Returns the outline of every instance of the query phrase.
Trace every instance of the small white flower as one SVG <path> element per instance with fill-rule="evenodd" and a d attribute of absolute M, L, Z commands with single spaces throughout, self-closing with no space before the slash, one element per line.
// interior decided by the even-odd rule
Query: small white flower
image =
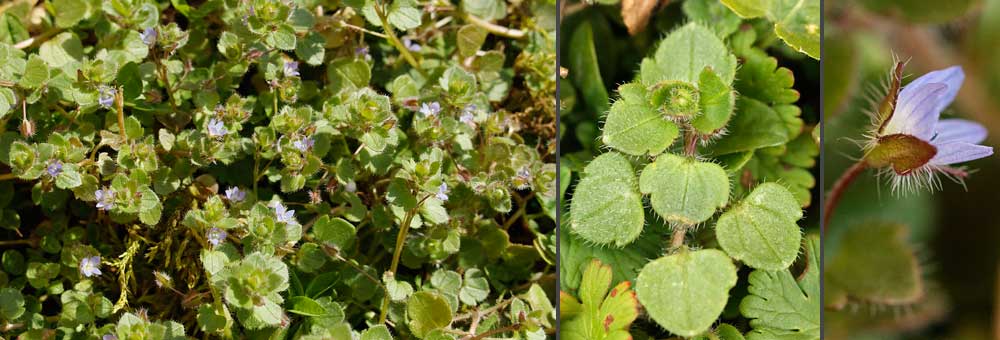
<path fill-rule="evenodd" d="M 284 65 L 283 69 L 286 76 L 291 77 L 296 77 L 300 76 L 300 74 L 298 70 L 299 66 L 299 63 L 295 61 L 291 61 L 289 62 L 285 62 Z"/>
<path fill-rule="evenodd" d="M 237 187 L 230 187 L 225 191 L 225 195 L 228 200 L 232 202 L 240 202 L 244 200 L 246 196 L 246 192 L 241 190 Z"/>
<path fill-rule="evenodd" d="M 357 186 L 356 182 L 352 180 L 352 181 L 347 182 L 345 185 L 345 191 L 352 193 L 356 192 L 357 188 Z"/>
<path fill-rule="evenodd" d="M 442 182 L 439 187 L 437 192 L 435 195 L 436 198 L 442 201 L 447 201 L 449 197 L 447 194 L 448 190 L 448 185 L 444 182 Z"/>
<path fill-rule="evenodd" d="M 91 277 L 101 275 L 100 264 L 101 264 L 101 260 L 100 256 L 93 256 L 91 257 L 84 257 L 81 261 L 79 265 L 79 269 L 82 275 L 86 277 Z"/>
<path fill-rule="evenodd" d="M 404 45 L 409 51 L 414 52 L 420 52 L 421 50 L 421 46 L 410 39 L 408 38 L 404 38 L 403 41 Z"/>
<path fill-rule="evenodd" d="M 98 104 L 105 108 L 111 108 L 114 103 L 116 93 L 116 89 L 112 87 L 102 85 L 98 87 L 99 93 Z"/>
<path fill-rule="evenodd" d="M 151 46 L 156 43 L 157 36 L 157 32 L 155 28 L 151 27 L 145 29 L 145 30 L 139 34 L 142 40 L 146 45 Z"/>
<path fill-rule="evenodd" d="M 294 210 L 288 210 L 284 205 L 279 202 L 274 201 L 270 205 L 275 211 L 277 221 L 282 223 L 291 224 L 295 224 L 299 223 L 295 220 L 294 214 Z"/>
<path fill-rule="evenodd" d="M 206 232 L 206 237 L 209 242 L 214 246 L 218 246 L 224 242 L 228 234 L 225 230 L 215 227 L 213 227 Z"/>
<path fill-rule="evenodd" d="M 224 123 L 216 118 L 212 118 L 208 124 L 208 130 L 209 136 L 217 138 L 222 137 L 229 133 L 229 132 Z"/>
<path fill-rule="evenodd" d="M 99 209 L 107 211 L 111 210 L 114 204 L 114 196 L 115 192 L 111 189 L 97 189 L 94 194 L 97 202 L 95 206 Z"/>
<path fill-rule="evenodd" d="M 436 116 L 441 110 L 441 107 L 439 103 L 435 101 L 435 102 L 426 103 L 422 103 L 419 112 L 428 118 Z"/>

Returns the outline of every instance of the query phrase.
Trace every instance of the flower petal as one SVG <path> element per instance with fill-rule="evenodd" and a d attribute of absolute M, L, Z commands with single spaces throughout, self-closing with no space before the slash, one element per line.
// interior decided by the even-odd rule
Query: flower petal
<path fill-rule="evenodd" d="M 900 93 L 900 102 L 904 98 L 910 97 L 924 85 L 934 83 L 938 83 L 946 85 L 947 89 L 944 94 L 940 97 L 935 111 L 940 112 L 953 101 L 964 80 L 964 73 L 961 66 L 953 66 L 947 68 L 930 72 L 916 79 L 904 87 Z"/>
<path fill-rule="evenodd" d="M 946 144 L 952 142 L 961 142 L 977 144 L 985 140 L 987 136 L 987 129 L 979 123 L 963 119 L 946 119 L 938 122 L 939 123 L 935 126 L 936 134 L 932 141 L 932 144 Z"/>
<path fill-rule="evenodd" d="M 928 142 L 933 136 L 934 128 L 940 116 L 940 112 L 937 108 L 938 102 L 947 89 L 946 84 L 936 83 L 922 85 L 914 91 L 907 92 L 903 91 L 900 96 L 893 114 L 883 131 L 883 135 L 902 134 L 912 135 Z"/>
<path fill-rule="evenodd" d="M 985 146 L 962 142 L 953 142 L 940 145 L 937 145 L 938 151 L 936 155 L 928 162 L 932 165 L 947 165 L 964 162 L 986 157 L 993 154 L 993 148 Z"/>

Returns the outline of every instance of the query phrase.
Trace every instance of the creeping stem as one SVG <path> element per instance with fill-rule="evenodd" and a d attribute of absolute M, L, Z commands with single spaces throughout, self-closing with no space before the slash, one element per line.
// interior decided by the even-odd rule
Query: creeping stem
<path fill-rule="evenodd" d="M 827 197 L 822 214 L 823 214 L 823 221 L 821 229 L 823 234 L 824 234 L 831 217 L 843 193 L 850 184 L 856 179 L 859 174 L 865 170 L 868 166 L 867 162 L 863 158 L 853 165 L 848 169 L 837 179 Z"/>
<path fill-rule="evenodd" d="M 376 4 L 373 8 L 379 18 L 389 40 L 403 56 L 406 61 L 415 69 L 422 74 L 424 74 L 424 72 L 417 61 L 406 47 L 399 39 L 395 32 L 395 30 L 390 24 L 385 10 L 381 4 Z"/>
<path fill-rule="evenodd" d="M 403 247 L 404 246 L 407 234 L 413 219 L 423 202 L 431 196 L 427 195 L 422 198 L 415 206 L 406 213 L 397 238 L 389 273 L 394 276 L 397 270 Z M 389 297 L 387 293 L 383 300 L 382 307 L 380 313 L 379 323 L 385 323 L 386 319 L 389 302 Z"/>
<path fill-rule="evenodd" d="M 672 226 L 673 231 L 671 237 L 670 249 L 672 250 L 677 249 L 683 245 L 687 230 L 689 227 L 689 225 L 679 223 Z"/>
<path fill-rule="evenodd" d="M 119 88 L 115 94 L 115 104 L 117 112 L 117 118 L 120 132 L 123 144 L 127 144 L 127 137 L 125 125 L 124 111 L 123 107 L 124 103 L 123 94 L 123 89 Z"/>

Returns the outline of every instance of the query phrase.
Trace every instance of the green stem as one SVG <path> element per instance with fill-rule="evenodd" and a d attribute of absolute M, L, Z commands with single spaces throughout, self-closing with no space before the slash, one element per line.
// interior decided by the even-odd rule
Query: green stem
<path fill-rule="evenodd" d="M 404 218 L 403 223 L 400 227 L 400 231 L 397 238 L 389 273 L 393 277 L 397 270 L 403 247 L 413 218 L 424 201 L 430 197 L 430 195 L 428 195 L 423 198 L 411 209 L 407 212 Z M 387 294 L 383 300 L 380 313 L 379 323 L 386 323 L 387 312 L 389 303 L 389 297 Z"/>
<path fill-rule="evenodd" d="M 0 247 L 7 246 L 28 245 L 34 245 L 33 241 L 29 239 L 22 239 L 20 240 L 4 240 L 0 241 Z"/>
<path fill-rule="evenodd" d="M 463 18 L 467 21 L 486 30 L 491 33 L 501 36 L 514 39 L 521 39 L 525 37 L 526 33 L 520 30 L 510 28 L 492 23 L 483 19 L 467 13 L 463 13 Z"/>
<path fill-rule="evenodd" d="M 122 146 L 127 145 L 127 140 L 128 142 L 126 131 L 123 105 L 124 105 L 123 93 L 123 89 L 119 88 L 116 92 L 115 97 L 115 102 L 117 114 L 117 118 L 121 136 L 122 140 Z"/>
<path fill-rule="evenodd" d="M 410 52 L 408 48 L 400 41 L 394 30 L 388 21 L 386 13 L 380 4 L 376 3 L 373 7 L 386 33 L 388 39 L 403 56 L 408 63 L 422 75 L 426 75 L 424 71 L 420 67 L 419 63 Z"/>

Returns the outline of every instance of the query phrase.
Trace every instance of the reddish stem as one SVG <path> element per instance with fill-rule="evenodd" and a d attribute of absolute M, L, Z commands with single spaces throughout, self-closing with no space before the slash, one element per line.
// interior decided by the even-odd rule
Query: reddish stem
<path fill-rule="evenodd" d="M 837 180 L 834 184 L 828 195 L 822 212 L 823 222 L 821 226 L 822 234 L 824 234 L 831 217 L 842 195 L 849 185 L 856 179 L 858 175 L 866 169 L 868 165 L 864 160 L 860 160 L 844 172 Z"/>

